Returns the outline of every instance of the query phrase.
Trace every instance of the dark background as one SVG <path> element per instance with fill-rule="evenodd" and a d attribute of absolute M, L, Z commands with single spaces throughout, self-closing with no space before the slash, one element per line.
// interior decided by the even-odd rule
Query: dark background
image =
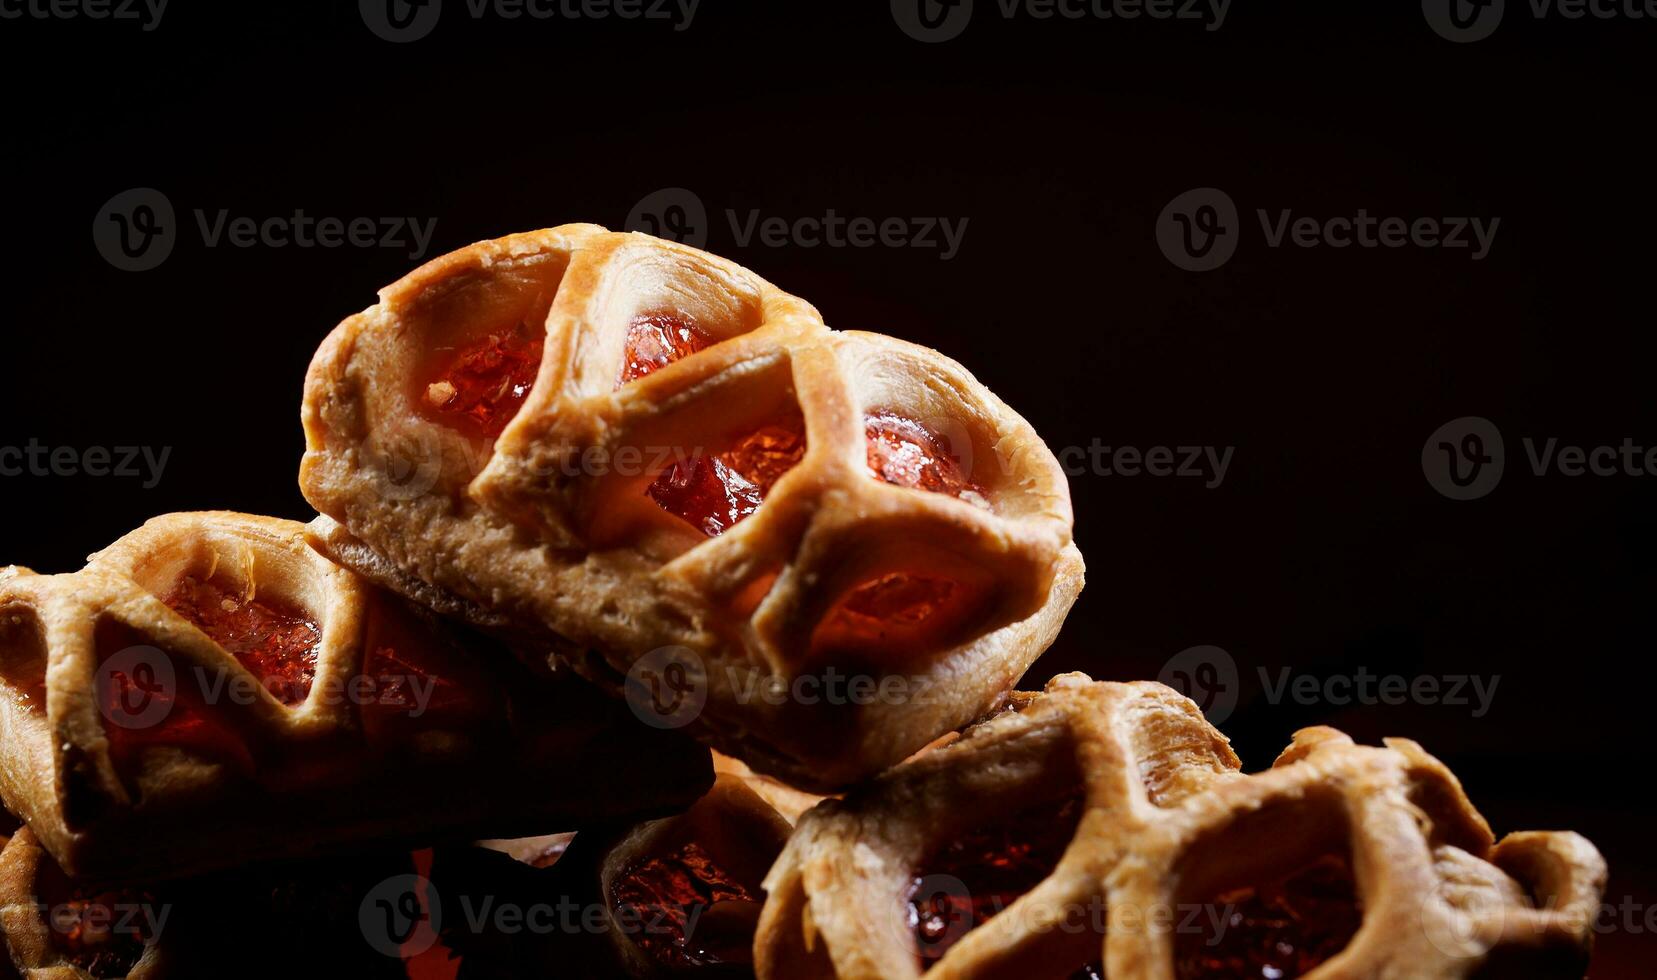
<path fill-rule="evenodd" d="M 886 3 L 703 3 L 687 31 L 659 21 L 474 19 L 454 0 L 429 38 L 396 45 L 369 33 L 354 3 L 257 5 L 174 0 L 157 31 L 122 22 L 0 20 L 0 77 L 5 94 L 4 445 L 173 447 L 162 479 L 0 476 L 0 559 L 59 572 L 158 512 L 215 507 L 307 517 L 296 483 L 300 385 L 311 352 L 331 327 L 417 263 L 404 248 L 206 248 L 194 215 L 438 218 L 431 257 L 480 238 L 576 220 L 622 227 L 637 202 L 663 187 L 690 188 L 711 214 L 706 245 L 815 303 L 832 326 L 877 330 L 944 349 L 1022 412 L 1053 446 L 1235 446 L 1225 482 L 1081 473 L 1071 481 L 1090 582 L 1062 638 L 1030 680 L 1075 668 L 1109 679 L 1154 677 L 1183 649 L 1219 645 L 1241 677 L 1227 729 L 1250 767 L 1265 766 L 1298 726 L 1335 723 L 1361 739 L 1410 735 L 1454 767 L 1497 830 L 1571 827 L 1599 843 L 1614 869 L 1607 902 L 1635 904 L 1639 926 L 1604 932 L 1595 976 L 1634 976 L 1654 895 L 1646 782 L 1657 476 L 1534 476 L 1520 439 L 1654 446 L 1650 238 L 1657 221 L 1649 145 L 1657 20 L 1535 20 L 1519 2 L 1490 39 L 1455 45 L 1430 30 L 1417 4 L 1235 4 L 1217 32 L 1190 21 L 1004 18 L 987 0 L 959 39 L 926 45 L 903 34 Z M 1462 249 L 1267 248 L 1254 209 L 1318 216 L 1477 216 L 1502 222 L 1486 259 Z M 738 245 L 725 211 L 789 219 L 826 215 L 968 219 L 960 253 L 946 262 L 936 249 Z M 1487 715 L 1467 705 L 1270 703 L 1257 671 L 1500 677 Z M 1236 257 L 1212 273 L 1178 269 L 1155 243 L 1157 217 L 1175 195 L 1205 185 L 1226 190 L 1243 215 Z M 146 185 L 163 191 L 178 213 L 177 248 L 155 271 L 119 272 L 93 247 L 93 219 L 115 193 Z M 1428 484 L 1420 457 L 1429 433 L 1458 416 L 1487 417 L 1506 437 L 1506 474 L 1486 498 L 1454 502 Z"/>

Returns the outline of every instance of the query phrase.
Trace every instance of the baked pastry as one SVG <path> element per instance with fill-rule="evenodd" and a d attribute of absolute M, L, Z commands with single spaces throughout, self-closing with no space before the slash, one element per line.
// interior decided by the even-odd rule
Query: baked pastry
<path fill-rule="evenodd" d="M 649 978 L 706 972 L 709 967 L 747 968 L 752 961 L 753 936 L 764 900 L 762 881 L 790 835 L 793 822 L 777 811 L 740 776 L 722 772 L 710 792 L 683 814 L 640 824 L 604 850 L 597 870 L 612 947 L 627 976 Z"/>
<path fill-rule="evenodd" d="M 367 855 L 183 881 L 118 888 L 79 885 L 64 876 L 27 828 L 17 831 L 0 850 L 0 977 L 12 966 L 27 980 L 160 980 L 203 977 L 282 978 L 316 974 L 323 963 L 330 975 L 404 980 L 408 976 L 399 960 L 386 957 L 364 943 L 360 914 L 361 896 L 378 882 L 413 870 L 408 854 Z"/>
<path fill-rule="evenodd" d="M 1064 474 L 1035 431 L 958 364 L 931 350 L 872 333 L 830 331 L 812 307 L 727 260 L 648 236 L 573 224 L 477 244 L 432 261 L 382 292 L 380 303 L 340 324 L 315 355 L 306 383 L 302 491 L 326 518 L 314 525 L 313 543 L 334 559 L 443 613 L 461 616 L 535 651 L 557 650 L 586 678 L 649 707 L 723 751 L 807 789 L 831 790 L 883 769 L 995 707 L 1053 638 L 1083 581 Z"/>
<path fill-rule="evenodd" d="M 683 813 L 614 830 L 585 830 L 574 836 L 488 842 L 485 848 L 439 848 L 433 862 L 432 887 L 445 907 L 520 909 L 535 928 L 499 928 L 494 920 L 465 919 L 445 913 L 441 939 L 461 965 L 461 976 L 500 978 L 559 976 L 660 978 L 675 977 L 752 977 L 752 941 L 763 898 L 761 880 L 785 843 L 793 820 L 761 794 L 775 791 L 785 810 L 817 799 L 716 760 L 723 768 L 709 792 Z"/>
<path fill-rule="evenodd" d="M 1582 975 L 1606 870 L 1597 850 L 1575 833 L 1514 833 L 1498 844 L 1448 769 L 1407 739 L 1365 748 L 1328 727 L 1302 730 L 1269 771 L 1244 776 L 1228 744 L 1190 701 L 1158 683 L 1096 683 L 1074 673 L 1053 679 L 1042 694 L 1017 695 L 1012 709 L 971 728 L 964 736 L 806 814 L 770 875 L 755 951 L 760 978 L 865 978 L 976 977 L 1229 978 L 1247 976 L 1342 978 Z"/>
<path fill-rule="evenodd" d="M 0 793 L 67 873 L 77 878 L 151 879 L 307 853 L 353 840 L 423 838 L 453 833 L 510 835 L 553 824 L 570 827 L 676 809 L 699 797 L 712 780 L 707 750 L 673 732 L 651 730 L 574 679 L 537 676 L 515 658 L 337 567 L 306 546 L 300 524 L 226 512 L 158 517 L 95 556 L 80 573 L 44 576 L 13 566 L 0 574 Z"/>

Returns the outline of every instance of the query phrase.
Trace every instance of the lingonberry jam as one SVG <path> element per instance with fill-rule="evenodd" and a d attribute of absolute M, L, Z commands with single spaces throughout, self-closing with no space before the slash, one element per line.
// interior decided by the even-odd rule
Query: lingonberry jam
<path fill-rule="evenodd" d="M 1258 980 L 1291 980 L 1310 971 L 1342 951 L 1359 928 L 1362 916 L 1349 868 L 1345 861 L 1331 856 L 1285 878 L 1257 887 L 1240 888 L 1214 897 L 1213 903 L 1223 917 L 1224 929 L 1182 932 L 1177 938 L 1176 976 L 1181 980 L 1217 980 L 1235 978 Z"/>
<path fill-rule="evenodd" d="M 49 859 L 43 857 L 39 880 L 39 893 L 52 945 L 68 960 L 98 980 L 127 977 L 151 943 L 155 942 L 156 919 L 164 909 L 150 893 L 137 890 L 116 890 L 79 887 L 70 882 Z"/>
<path fill-rule="evenodd" d="M 276 699 L 289 706 L 303 702 L 309 694 L 315 674 L 322 629 L 306 614 L 279 601 L 228 588 L 216 580 L 201 580 L 189 575 L 179 581 L 163 601 L 232 654 L 256 676 Z"/>
<path fill-rule="evenodd" d="M 649 314 L 636 317 L 630 324 L 626 338 L 623 366 L 616 386 L 624 385 L 715 344 L 716 340 L 687 317 L 670 314 Z"/>
<path fill-rule="evenodd" d="M 801 460 L 807 447 L 802 424 L 796 420 L 793 424 L 767 426 L 749 435 L 725 453 L 699 456 L 671 465 L 645 491 L 659 506 L 710 536 L 718 536 L 756 512 L 776 481 Z"/>
<path fill-rule="evenodd" d="M 866 415 L 867 466 L 873 475 L 889 484 L 947 494 L 981 505 L 987 505 L 983 488 L 971 480 L 948 442 L 919 422 L 889 412 L 879 411 Z"/>
<path fill-rule="evenodd" d="M 747 910 L 755 915 L 720 915 L 719 919 L 741 921 L 756 919 L 760 900 L 719 865 L 704 847 L 693 841 L 667 854 L 649 857 L 629 869 L 613 885 L 612 898 L 626 925 L 636 924 L 635 942 L 659 963 L 674 968 L 752 961 L 748 943 L 722 934 L 718 930 L 701 928 L 709 922 L 710 911 Z"/>
<path fill-rule="evenodd" d="M 938 960 L 971 929 L 993 917 L 1044 880 L 1053 871 L 1073 837 L 1083 811 L 1083 799 L 1078 795 L 1025 808 L 1006 822 L 956 838 L 931 857 L 914 880 L 909 901 L 909 918 L 922 971 Z M 1074 976 L 1086 977 L 1087 966 Z"/>
<path fill-rule="evenodd" d="M 210 705 L 201 688 L 221 681 L 189 667 L 190 661 L 151 646 L 148 636 L 114 620 L 102 620 L 95 629 L 95 642 L 100 661 L 97 687 L 112 759 L 123 774 L 133 773 L 147 748 L 173 747 L 228 766 L 245 775 L 254 770 L 252 754 L 243 736 L 228 720 L 233 708 L 221 699 Z"/>
<path fill-rule="evenodd" d="M 477 438 L 494 439 L 514 417 L 533 388 L 542 357 L 545 335 L 522 323 L 515 328 L 491 334 L 455 352 L 425 387 L 423 399 L 426 416 Z"/>
<path fill-rule="evenodd" d="M 466 657 L 447 644 L 400 602 L 390 600 L 374 603 L 369 610 L 365 641 L 367 648 L 359 712 L 369 742 L 396 741 L 419 729 L 435 727 L 465 728 L 478 731 L 503 723 L 506 712 L 498 700 L 499 685 L 476 658 Z"/>

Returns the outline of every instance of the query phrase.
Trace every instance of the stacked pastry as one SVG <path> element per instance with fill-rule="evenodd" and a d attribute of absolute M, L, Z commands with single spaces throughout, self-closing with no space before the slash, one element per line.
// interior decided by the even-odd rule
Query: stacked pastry
<path fill-rule="evenodd" d="M 425 976 L 1002 976 L 1466 976 L 1492 968 L 1580 976 L 1605 867 L 1588 842 L 1569 834 L 1514 834 L 1498 845 L 1446 769 L 1410 742 L 1364 749 L 1325 729 L 1303 733 L 1271 772 L 1249 776 L 1191 703 L 1166 688 L 1059 678 L 1041 695 L 1012 689 L 1056 635 L 1083 582 L 1063 472 L 1033 429 L 953 360 L 878 334 L 830 330 L 810 305 L 722 258 L 653 238 L 578 224 L 477 244 L 422 266 L 328 336 L 305 379 L 302 491 L 321 516 L 307 526 L 226 512 L 159 517 L 65 575 L 0 572 L 0 790 L 21 827 L 0 855 L 0 920 L 14 965 L 29 977 L 158 977 L 284 969 L 271 957 L 235 964 L 224 895 L 258 909 L 292 882 L 348 899 L 269 912 L 323 937 L 306 955 Z M 1161 924 L 1161 908 L 1211 910 L 1206 934 Z"/>

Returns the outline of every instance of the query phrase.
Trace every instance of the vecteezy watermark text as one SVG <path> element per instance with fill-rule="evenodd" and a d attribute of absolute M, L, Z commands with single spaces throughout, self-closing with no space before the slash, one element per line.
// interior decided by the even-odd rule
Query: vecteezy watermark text
<path fill-rule="evenodd" d="M 1472 718 L 1483 718 L 1489 713 L 1501 676 L 1468 674 L 1416 675 L 1374 672 L 1362 665 L 1352 671 L 1318 675 L 1283 666 L 1273 670 L 1263 666 L 1255 668 L 1266 703 L 1275 706 L 1290 704 L 1302 706 L 1397 706 L 1407 704 L 1469 709 Z M 1157 679 L 1191 698 L 1214 725 L 1227 720 L 1239 704 L 1242 680 L 1235 659 L 1222 647 L 1207 645 L 1188 648 L 1168 659 Z"/>
<path fill-rule="evenodd" d="M 1488 419 L 1468 415 L 1443 424 L 1428 437 L 1421 454 L 1422 469 L 1430 485 L 1441 494 L 1455 500 L 1477 499 L 1490 493 L 1501 480 L 1506 468 L 1505 444 L 1499 429 Z M 1620 442 L 1589 445 L 1567 443 L 1556 437 L 1534 438 L 1527 436 L 1520 438 L 1532 476 L 1540 478 L 1554 473 L 1564 477 L 1657 477 L 1657 445 L 1647 445 L 1625 436 Z"/>
<path fill-rule="evenodd" d="M 143 32 L 151 32 L 160 26 L 170 0 L 0 0 L 0 20 L 76 20 L 141 22 Z"/>
<path fill-rule="evenodd" d="M 196 665 L 182 671 L 171 655 L 157 647 L 141 644 L 122 649 L 100 664 L 96 678 L 100 706 L 109 722 L 128 730 L 149 729 L 161 724 L 170 716 L 183 684 L 193 684 L 196 698 L 206 705 L 229 704 L 244 706 L 255 704 L 264 694 L 288 704 L 303 702 L 327 705 L 372 706 L 416 720 L 427 713 L 437 681 L 416 672 L 364 674 L 347 677 L 327 676 L 301 681 L 277 673 L 261 679 L 243 671 Z"/>
<path fill-rule="evenodd" d="M 1422 0 L 1422 10 L 1428 24 L 1443 38 L 1458 43 L 1481 41 L 1494 33 L 1503 20 L 1509 5 L 1508 0 Z M 1527 7 L 1534 20 L 1556 19 L 1578 21 L 1586 19 L 1644 21 L 1657 20 L 1657 0 L 1526 0 L 1523 4 L 1514 2 L 1515 8 Z"/>
<path fill-rule="evenodd" d="M 259 248 L 386 248 L 402 250 L 409 258 L 419 260 L 429 252 L 437 224 L 437 218 L 312 216 L 303 207 L 282 215 L 233 215 L 229 209 L 193 209 L 194 223 L 204 247 Z M 91 235 L 98 251 L 112 266 L 125 271 L 149 271 L 167 260 L 183 232 L 170 199 L 155 188 L 134 188 L 111 197 L 95 216 Z"/>
<path fill-rule="evenodd" d="M 774 248 L 889 248 L 936 252 L 941 261 L 950 261 L 959 253 L 970 218 L 937 216 L 847 216 L 830 207 L 822 215 L 768 216 L 759 209 L 742 210 L 725 208 L 723 217 L 732 239 L 743 249 L 753 244 Z M 687 188 L 676 187 L 659 189 L 641 199 L 629 213 L 623 227 L 696 247 L 706 247 L 710 233 L 709 211 L 699 195 Z"/>
<path fill-rule="evenodd" d="M 993 0 L 995 10 L 1004 21 L 1022 18 L 1039 21 L 1128 21 L 1149 20 L 1201 24 L 1207 32 L 1217 31 L 1223 26 L 1232 0 Z M 964 32 L 973 17 L 975 0 L 891 0 L 892 17 L 899 28 L 911 38 L 927 43 L 938 43 L 954 39 Z"/>
<path fill-rule="evenodd" d="M 65 446 L 49 447 L 32 437 L 25 446 L 0 446 L 0 477 L 73 477 L 80 476 L 142 479 L 141 488 L 150 490 L 159 484 L 173 447 L 127 446 L 78 448 Z"/>
<path fill-rule="evenodd" d="M 1201 478 L 1208 489 L 1218 488 L 1224 480 L 1235 451 L 1235 446 L 1154 446 L 1145 448 L 1107 445 L 1097 438 L 1088 447 L 1070 446 L 1057 450 L 1057 457 L 1064 471 L 1070 476 L 1095 475 L 1099 476 Z"/>
<path fill-rule="evenodd" d="M 489 17 L 505 21 L 531 20 L 537 21 L 617 20 L 671 22 L 675 32 L 687 30 L 693 21 L 702 0 L 464 0 L 464 12 L 475 22 Z M 436 28 L 444 9 L 443 0 L 359 0 L 359 11 L 366 26 L 379 38 L 396 43 L 408 43 L 427 37 Z"/>
<path fill-rule="evenodd" d="M 1359 208 L 1351 215 L 1319 216 L 1297 214 L 1293 208 L 1259 209 L 1255 212 L 1264 243 L 1268 248 L 1393 249 L 1406 247 L 1466 252 L 1472 261 L 1481 261 L 1489 254 L 1502 219 L 1471 216 L 1385 216 L 1371 214 L 1367 208 Z M 1155 230 L 1156 243 L 1171 263 L 1189 271 L 1208 271 L 1226 264 L 1239 246 L 1245 230 L 1233 198 L 1217 188 L 1205 187 L 1184 192 L 1172 199 L 1159 216 Z"/>

